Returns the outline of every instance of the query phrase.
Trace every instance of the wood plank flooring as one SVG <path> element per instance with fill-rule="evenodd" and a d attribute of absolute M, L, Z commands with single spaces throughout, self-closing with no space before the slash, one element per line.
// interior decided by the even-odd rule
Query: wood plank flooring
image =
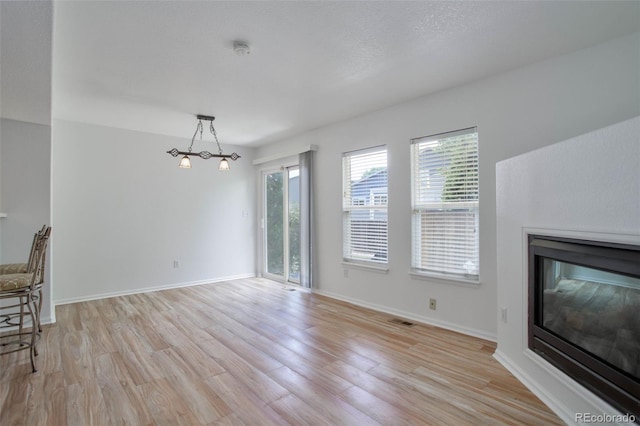
<path fill-rule="evenodd" d="M 302 291 L 287 291 L 282 284 L 255 278 L 57 306 L 57 325 L 46 326 L 39 345 L 38 372 L 31 375 L 27 351 L 0 357 L 0 425 L 12 425 L 342 425 L 394 425 L 563 424 L 559 419 L 493 358 L 494 343 L 426 325 L 405 326 L 388 323 L 392 316 Z"/>

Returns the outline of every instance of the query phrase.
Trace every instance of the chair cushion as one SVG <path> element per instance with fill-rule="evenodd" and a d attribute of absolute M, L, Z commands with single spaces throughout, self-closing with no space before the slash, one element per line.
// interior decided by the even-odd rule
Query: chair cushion
<path fill-rule="evenodd" d="M 15 274 L 22 273 L 26 273 L 27 271 L 27 263 L 13 263 L 11 264 L 4 264 L 0 265 L 0 275 Z"/>
<path fill-rule="evenodd" d="M 33 273 L 21 273 L 17 274 L 12 274 L 4 275 L 0 276 L 0 291 L 9 291 L 29 287 L 31 283 L 33 277 Z"/>

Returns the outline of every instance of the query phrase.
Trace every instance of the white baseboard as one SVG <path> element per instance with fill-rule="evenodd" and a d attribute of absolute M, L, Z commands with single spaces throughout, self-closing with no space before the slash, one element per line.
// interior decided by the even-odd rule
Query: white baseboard
<path fill-rule="evenodd" d="M 446 321 L 438 320 L 431 318 L 400 310 L 390 308 L 386 306 L 371 303 L 318 289 L 311 289 L 312 292 L 325 296 L 350 303 L 359 306 L 401 317 L 425 324 L 436 326 L 445 329 L 476 337 L 494 342 L 497 342 L 497 335 L 480 330 L 457 325 Z"/>
<path fill-rule="evenodd" d="M 595 414 L 605 413 L 614 416 L 620 416 L 624 414 L 615 409 L 574 380 L 528 349 L 523 352 L 526 357 L 547 373 L 562 386 L 562 390 L 551 391 L 540 384 L 540 382 L 525 372 L 500 350 L 496 350 L 493 356 L 499 362 L 521 382 L 568 425 L 580 425 L 575 418 L 577 410 L 564 405 L 562 397 L 566 392 L 570 392 L 583 401 L 585 406 L 589 406 L 589 412 Z M 628 424 L 626 423 L 614 423 L 618 424 Z"/>
<path fill-rule="evenodd" d="M 85 296 L 55 300 L 53 301 L 54 306 L 102 299 L 128 295 L 145 293 L 149 292 L 186 287 L 201 285 L 232 280 L 257 277 L 255 273 L 248 274 L 245 274 L 202 280 L 180 283 L 176 283 L 158 286 L 139 288 L 128 290 L 103 293 Z"/>
<path fill-rule="evenodd" d="M 496 350 L 492 356 L 521 382 L 563 421 L 568 424 L 575 424 L 574 413 L 575 415 L 575 410 L 571 410 L 560 402 L 560 398 L 552 397 L 550 392 L 545 391 L 538 383 L 538 382 L 523 371 L 502 352 L 500 350 Z"/>

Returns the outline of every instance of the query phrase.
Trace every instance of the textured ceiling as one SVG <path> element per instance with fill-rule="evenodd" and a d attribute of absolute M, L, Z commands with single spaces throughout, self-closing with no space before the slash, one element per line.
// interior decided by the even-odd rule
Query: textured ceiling
<path fill-rule="evenodd" d="M 218 133 L 223 143 L 259 145 L 440 90 L 579 49 L 640 30 L 640 2 L 354 2 L 284 2 L 276 1 L 242 2 L 145 1 L 79 2 L 55 1 L 54 6 L 53 53 L 53 118 L 57 118 L 190 138 L 195 126 L 194 114 L 215 115 Z M 251 45 L 251 55 L 236 56 L 231 44 L 238 38 Z"/>

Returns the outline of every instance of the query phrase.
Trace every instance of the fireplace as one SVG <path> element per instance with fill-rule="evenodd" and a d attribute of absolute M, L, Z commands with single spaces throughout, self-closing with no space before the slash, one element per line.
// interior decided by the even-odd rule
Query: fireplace
<path fill-rule="evenodd" d="M 535 235 L 529 235 L 529 273 L 528 342 L 529 348 L 622 412 L 640 418 L 640 246 L 590 241 Z"/>

